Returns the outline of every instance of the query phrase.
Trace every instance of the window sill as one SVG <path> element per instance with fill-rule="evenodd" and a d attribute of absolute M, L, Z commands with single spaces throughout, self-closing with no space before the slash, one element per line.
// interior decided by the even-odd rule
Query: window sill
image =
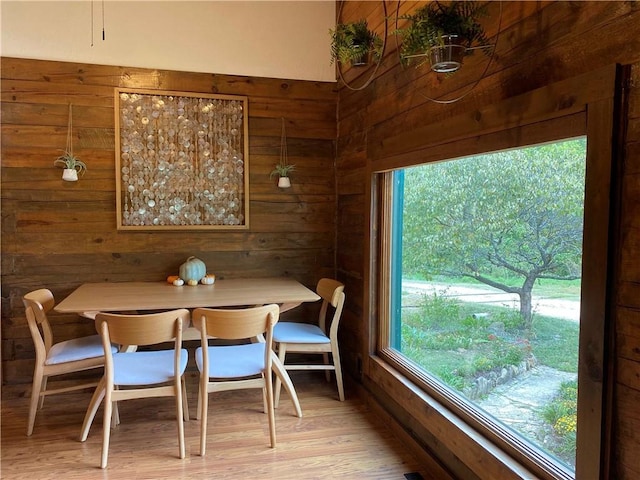
<path fill-rule="evenodd" d="M 436 455 L 446 449 L 469 470 L 479 478 L 522 479 L 540 478 L 522 465 L 436 400 L 419 388 L 405 376 L 378 356 L 372 355 L 369 359 L 369 368 L 364 380 L 365 386 L 368 380 L 380 388 L 401 408 L 409 414 L 413 422 L 417 422 L 437 439 L 437 445 L 427 439 L 419 439 Z M 453 472 L 457 470 L 455 465 L 447 465 Z M 411 425 L 402 425 L 406 429 L 411 430 Z"/>

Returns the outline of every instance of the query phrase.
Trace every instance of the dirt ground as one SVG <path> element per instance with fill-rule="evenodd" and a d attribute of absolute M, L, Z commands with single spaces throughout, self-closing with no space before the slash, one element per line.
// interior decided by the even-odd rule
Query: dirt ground
<path fill-rule="evenodd" d="M 468 286 L 456 285 L 448 286 L 418 281 L 403 281 L 402 286 L 403 292 L 411 294 L 425 294 L 430 295 L 436 292 L 441 295 L 463 301 L 496 306 L 507 306 L 515 308 L 519 308 L 519 297 L 515 294 L 509 294 L 497 289 L 487 286 Z M 547 298 L 534 295 L 533 300 L 533 313 L 536 314 L 575 321 L 579 321 L 580 315 L 580 302 L 562 299 Z"/>

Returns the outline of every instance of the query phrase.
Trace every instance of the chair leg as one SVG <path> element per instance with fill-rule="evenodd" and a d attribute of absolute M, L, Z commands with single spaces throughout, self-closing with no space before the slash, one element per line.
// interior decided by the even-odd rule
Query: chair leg
<path fill-rule="evenodd" d="M 276 375 L 275 385 L 274 404 L 275 408 L 279 407 L 280 396 L 281 392 L 282 382 L 279 376 L 280 375 Z M 278 345 L 278 357 L 283 369 L 286 369 L 285 363 L 286 351 L 286 344 L 282 343 Z"/>
<path fill-rule="evenodd" d="M 275 352 L 272 352 L 273 370 L 276 375 L 288 393 L 295 410 L 298 418 L 302 418 L 302 411 L 297 393 L 289 375 L 285 367 L 276 355 Z"/>
<path fill-rule="evenodd" d="M 208 382 L 208 378 L 203 376 L 200 383 L 199 388 L 200 418 L 201 424 L 200 455 L 204 457 L 206 450 L 207 425 L 208 413 L 208 391 L 207 386 Z"/>
<path fill-rule="evenodd" d="M 184 383 L 182 377 L 178 378 L 179 385 L 175 385 L 176 413 L 176 417 L 178 425 L 179 454 L 179 459 L 184 459 L 185 457 L 184 423 L 184 419 L 183 417 L 185 413 L 183 409 L 183 403 Z"/>
<path fill-rule="evenodd" d="M 184 421 L 188 421 L 190 420 L 190 416 L 187 397 L 186 384 L 184 377 L 181 378 L 182 390 L 181 394 L 182 392 L 183 411 L 183 415 Z"/>
<path fill-rule="evenodd" d="M 337 385 L 339 396 L 340 401 L 344 401 L 345 397 L 344 396 L 344 391 L 342 374 L 341 369 L 341 364 L 338 346 L 332 343 L 332 353 L 335 372 Z"/>
<path fill-rule="evenodd" d="M 113 402 L 112 415 L 112 425 L 117 426 L 120 424 L 120 419 L 119 415 L 118 402 Z"/>
<path fill-rule="evenodd" d="M 40 394 L 43 382 L 44 381 L 43 370 L 41 366 L 36 366 L 33 377 L 28 419 L 27 436 L 31 436 L 33 432 L 36 414 L 40 403 Z"/>
<path fill-rule="evenodd" d="M 42 378 L 42 380 L 40 392 L 44 392 L 46 391 L 47 385 L 48 376 L 44 375 Z M 38 409 L 42 409 L 44 403 L 45 395 L 40 395 Z"/>
<path fill-rule="evenodd" d="M 275 417 L 274 406 L 274 398 L 273 385 L 271 380 L 272 378 L 272 372 L 265 372 L 264 377 L 265 383 L 267 411 L 269 424 L 270 436 L 271 448 L 275 448 L 276 444 Z"/>
<path fill-rule="evenodd" d="M 325 365 L 329 365 L 330 364 L 329 360 L 329 356 L 328 353 L 324 353 L 322 355 L 323 357 L 323 361 Z M 330 382 L 331 378 L 330 370 L 325 370 L 325 377 L 327 382 Z"/>
<path fill-rule="evenodd" d="M 113 403 L 112 424 L 113 428 L 121 424 L 119 414 L 118 403 L 119 402 L 115 401 Z M 118 390 L 118 386 L 114 386 L 114 390 Z"/>
<path fill-rule="evenodd" d="M 110 436 L 112 413 L 112 401 L 111 392 L 108 392 L 105 397 L 104 413 L 103 426 L 103 441 L 101 459 L 101 468 L 104 469 L 107 465 Z"/>
<path fill-rule="evenodd" d="M 86 412 L 81 430 L 80 441 L 82 442 L 86 441 L 93 420 L 102 401 L 105 396 L 105 392 L 106 384 L 103 376 L 97 385 Z M 119 414 L 118 416 L 118 422 L 119 420 Z"/>
<path fill-rule="evenodd" d="M 200 386 L 199 386 L 197 398 L 197 405 L 196 416 L 196 420 L 201 420 L 202 416 L 201 415 L 201 401 Z"/>

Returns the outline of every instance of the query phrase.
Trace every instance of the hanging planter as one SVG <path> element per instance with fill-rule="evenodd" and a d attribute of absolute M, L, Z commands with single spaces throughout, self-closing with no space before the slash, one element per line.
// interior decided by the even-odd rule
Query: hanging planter
<path fill-rule="evenodd" d="M 354 49 L 362 52 L 358 55 L 354 55 L 351 61 L 351 65 L 355 67 L 367 66 L 371 61 L 372 52 L 368 49 L 364 49 L 358 45 L 354 45 Z"/>
<path fill-rule="evenodd" d="M 458 35 L 442 35 L 443 44 L 431 47 L 428 52 L 432 70 L 438 73 L 449 73 L 454 72 L 461 68 L 466 51 L 466 47 L 459 44 Z"/>
<path fill-rule="evenodd" d="M 65 168 L 63 171 L 62 179 L 66 181 L 77 181 L 78 179 L 78 172 L 76 169 L 72 168 Z"/>
<path fill-rule="evenodd" d="M 285 121 L 282 117 L 281 143 L 280 144 L 280 160 L 273 170 L 270 174 L 270 179 L 277 175 L 279 176 L 278 187 L 283 188 L 289 188 L 291 185 L 289 173 L 295 170 L 295 166 L 288 163 L 287 141 L 285 127 Z"/>
<path fill-rule="evenodd" d="M 438 73 L 452 73 L 461 68 L 464 56 L 472 54 L 474 49 L 488 47 L 485 33 L 477 18 L 487 14 L 486 5 L 472 1 L 456 1 L 446 4 L 434 1 L 418 9 L 413 13 L 397 17 L 408 21 L 407 27 L 396 29 L 395 33 L 402 36 L 402 45 L 400 52 L 402 62 L 406 65 L 413 63 L 419 66 L 428 62 L 431 66 L 432 70 Z"/>
<path fill-rule="evenodd" d="M 331 38 L 331 63 L 338 62 L 356 67 L 366 66 L 370 63 L 372 58 L 378 59 L 382 56 L 383 42 L 379 35 L 369 29 L 366 20 L 361 20 L 353 23 L 337 24 L 335 29 L 329 31 Z"/>
<path fill-rule="evenodd" d="M 280 176 L 278 182 L 278 187 L 281 188 L 289 188 L 291 187 L 290 178 L 287 176 Z"/>
<path fill-rule="evenodd" d="M 62 179 L 66 181 L 78 181 L 78 174 L 83 175 L 87 169 L 87 165 L 73 154 L 72 137 L 72 105 L 69 103 L 69 111 L 66 149 L 63 154 L 54 161 L 54 166 L 59 166 L 65 169 L 63 171 Z"/>
<path fill-rule="evenodd" d="M 337 2 L 339 6 L 336 17 L 338 21 L 335 30 L 330 30 L 331 40 L 331 63 L 336 62 L 336 71 L 338 78 L 347 89 L 354 91 L 361 91 L 368 87 L 376 76 L 385 55 L 388 27 L 387 2 L 382 0 L 381 5 L 383 13 L 383 32 L 379 34 L 368 29 L 367 22 L 363 19 L 358 22 L 349 24 L 339 23 L 339 19 L 342 18 L 342 10 L 345 2 Z M 366 74 L 361 75 L 355 71 L 348 76 L 351 78 L 345 78 L 344 73 L 348 66 L 359 68 L 364 66 L 367 70 Z M 352 28 L 353 34 L 346 32 Z"/>

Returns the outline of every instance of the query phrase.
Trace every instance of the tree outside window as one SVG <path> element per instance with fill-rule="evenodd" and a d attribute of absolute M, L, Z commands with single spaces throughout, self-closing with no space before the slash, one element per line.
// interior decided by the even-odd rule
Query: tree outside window
<path fill-rule="evenodd" d="M 518 429 L 518 425 L 492 411 L 488 399 L 492 394 L 525 377 L 541 372 L 556 379 L 554 390 L 536 410 L 539 423 L 518 433 L 572 468 L 575 461 L 576 405 L 579 317 L 568 318 L 552 305 L 573 305 L 577 316 L 579 312 L 585 182 L 586 138 L 572 140 L 408 168 L 394 172 L 395 185 L 393 217 L 392 290 L 391 346 L 468 400 L 495 415 L 498 423 Z M 543 311 L 539 301 L 542 296 L 552 303 L 551 311 Z M 486 298 L 499 293 L 502 299 L 487 303 Z"/>

